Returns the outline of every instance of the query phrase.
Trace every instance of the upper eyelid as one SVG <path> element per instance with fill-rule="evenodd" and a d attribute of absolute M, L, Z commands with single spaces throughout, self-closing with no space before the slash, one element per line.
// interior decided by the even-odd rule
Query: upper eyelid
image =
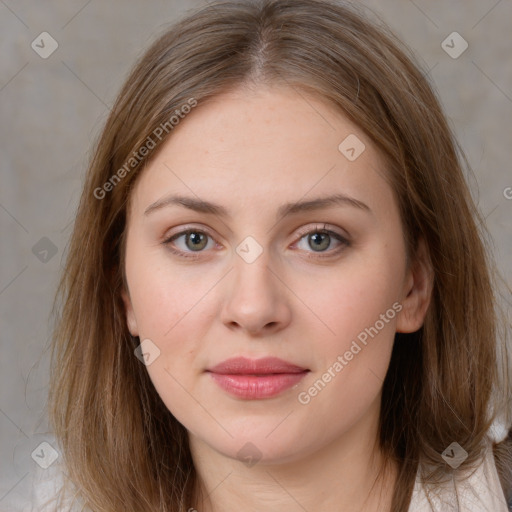
<path fill-rule="evenodd" d="M 172 240 L 191 232 L 200 232 L 207 235 L 217 243 L 218 243 L 216 237 L 207 229 L 203 227 L 199 228 L 191 226 L 192 227 L 185 227 L 174 233 L 169 235 L 165 234 L 163 237 L 164 242 Z"/>
<path fill-rule="evenodd" d="M 314 226 L 310 227 L 299 228 L 298 231 L 302 237 L 310 233 L 326 231 L 324 232 L 333 233 L 340 237 L 348 239 L 350 235 L 346 234 L 338 233 L 335 229 L 340 229 L 328 223 L 316 223 Z"/>
<path fill-rule="evenodd" d="M 338 233 L 335 229 L 341 229 L 333 225 L 328 223 L 322 222 L 312 223 L 313 225 L 309 227 L 304 227 L 298 228 L 294 231 L 299 233 L 302 236 L 314 232 L 324 231 L 331 232 L 340 236 L 348 239 L 350 235 L 346 234 Z M 164 234 L 163 238 L 167 239 L 181 235 L 185 234 L 188 232 L 201 232 L 206 234 L 215 240 L 217 239 L 211 232 L 208 228 L 203 227 L 189 226 L 185 226 L 175 233 L 171 235 Z"/>

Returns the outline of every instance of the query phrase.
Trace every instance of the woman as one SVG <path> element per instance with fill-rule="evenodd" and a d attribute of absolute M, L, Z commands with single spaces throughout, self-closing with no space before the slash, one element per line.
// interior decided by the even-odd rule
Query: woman
<path fill-rule="evenodd" d="M 183 511 L 279 510 L 342 511 L 505 510 L 510 489 L 509 445 L 504 441 L 510 421 L 504 408 L 510 389 L 506 371 L 500 373 L 497 339 L 501 340 L 488 260 L 476 225 L 480 220 L 465 183 L 454 140 L 433 91 L 400 43 L 385 28 L 374 25 L 350 6 L 321 0 L 268 0 L 261 2 L 225 2 L 212 4 L 175 24 L 142 57 L 123 88 L 103 131 L 86 179 L 59 294 L 62 306 L 55 335 L 50 413 L 69 485 L 89 510 Z"/>

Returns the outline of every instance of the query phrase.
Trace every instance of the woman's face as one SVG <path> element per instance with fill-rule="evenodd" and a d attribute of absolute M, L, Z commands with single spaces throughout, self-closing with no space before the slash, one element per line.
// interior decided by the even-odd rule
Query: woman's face
<path fill-rule="evenodd" d="M 130 333 L 140 337 L 150 379 L 170 412 L 187 428 L 193 439 L 231 458 L 286 462 L 324 449 L 366 425 L 377 425 L 381 388 L 389 363 L 395 331 L 415 331 L 423 320 L 408 314 L 404 303 L 411 298 L 412 275 L 406 266 L 404 239 L 396 201 L 385 177 L 384 162 L 367 136 L 354 124 L 327 104 L 289 89 L 267 88 L 254 92 L 238 90 L 198 106 L 175 127 L 168 141 L 140 176 L 133 191 L 128 218 L 126 265 L 128 292 L 124 296 Z"/>

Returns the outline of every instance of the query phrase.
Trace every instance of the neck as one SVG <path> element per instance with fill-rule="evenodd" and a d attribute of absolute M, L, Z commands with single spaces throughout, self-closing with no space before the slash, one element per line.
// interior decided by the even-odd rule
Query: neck
<path fill-rule="evenodd" d="M 337 511 L 350 512 L 391 512 L 392 495 L 397 474 L 397 466 L 385 458 L 377 447 L 377 422 L 368 421 L 358 424 L 351 430 L 314 453 L 298 456 L 286 462 L 262 461 L 250 467 L 239 461 L 225 456 L 190 434 L 190 446 L 197 474 L 192 511 L 204 512 L 264 511 L 271 512 Z"/>

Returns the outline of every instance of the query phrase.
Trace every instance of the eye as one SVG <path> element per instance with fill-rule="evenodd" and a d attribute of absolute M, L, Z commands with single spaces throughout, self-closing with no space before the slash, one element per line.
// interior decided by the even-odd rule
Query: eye
<path fill-rule="evenodd" d="M 323 258 L 323 253 L 328 253 L 327 257 L 337 253 L 345 247 L 350 245 L 349 241 L 342 235 L 332 230 L 326 229 L 325 224 L 322 226 L 316 226 L 315 229 L 306 231 L 301 237 L 299 241 L 295 244 L 297 248 L 308 252 L 319 253 L 318 256 Z"/>
<path fill-rule="evenodd" d="M 326 228 L 326 224 L 318 225 L 313 228 L 304 228 L 299 232 L 300 238 L 293 246 L 308 253 L 308 257 L 322 258 L 335 256 L 346 247 L 351 244 L 345 237 L 333 230 Z M 187 258 L 199 258 L 201 253 L 203 253 L 210 249 L 215 248 L 217 244 L 211 235 L 200 229 L 190 228 L 169 236 L 163 243 L 174 254 L 180 257 Z"/>
<path fill-rule="evenodd" d="M 215 244 L 214 240 L 204 231 L 197 229 L 189 229 L 173 235 L 164 241 L 164 244 L 168 246 L 170 250 L 174 253 L 184 257 L 194 257 L 194 255 L 189 253 L 196 253 L 201 252 L 205 249 L 211 249 Z"/>

